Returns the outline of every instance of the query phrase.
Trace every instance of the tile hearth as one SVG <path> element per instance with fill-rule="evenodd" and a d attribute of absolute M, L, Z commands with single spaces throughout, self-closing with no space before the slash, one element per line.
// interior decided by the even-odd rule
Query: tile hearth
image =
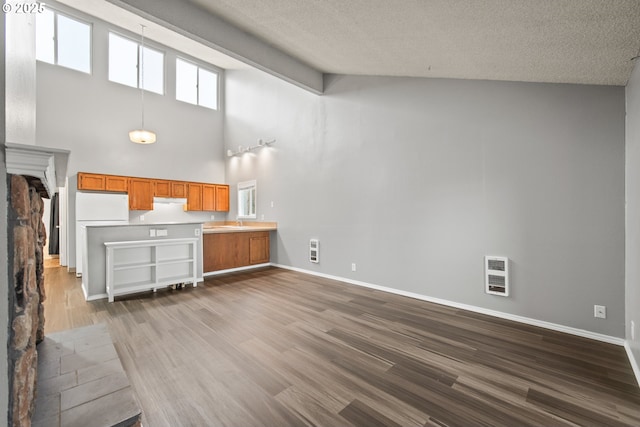
<path fill-rule="evenodd" d="M 119 359 L 105 323 L 49 334 L 38 346 L 38 375 L 36 408 L 32 426 L 37 427 L 52 427 L 93 426 L 97 427 L 116 426 L 121 427 L 140 426 L 141 411 Z"/>

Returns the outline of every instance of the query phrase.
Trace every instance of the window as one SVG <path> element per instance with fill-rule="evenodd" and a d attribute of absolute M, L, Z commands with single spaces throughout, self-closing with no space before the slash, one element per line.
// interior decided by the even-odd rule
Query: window
<path fill-rule="evenodd" d="M 192 63 L 177 58 L 176 63 L 176 99 L 182 101 L 201 106 L 213 109 L 217 109 L 218 105 L 218 74 L 214 72 L 204 69 Z"/>
<path fill-rule="evenodd" d="M 153 92 L 160 94 L 164 94 L 164 54 L 161 52 L 146 46 L 142 49 L 140 43 L 134 41 L 117 35 L 113 33 L 109 33 L 109 80 L 136 88 L 140 88 L 144 83 L 144 89 Z"/>
<path fill-rule="evenodd" d="M 69 17 L 50 9 L 45 8 L 43 12 L 36 15 L 36 58 L 41 61 L 62 66 L 87 73 L 91 73 L 91 25 Z"/>

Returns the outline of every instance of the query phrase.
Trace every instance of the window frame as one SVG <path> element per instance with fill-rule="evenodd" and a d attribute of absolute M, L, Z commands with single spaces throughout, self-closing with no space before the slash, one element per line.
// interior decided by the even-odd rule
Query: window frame
<path fill-rule="evenodd" d="M 50 62 L 36 58 L 36 61 L 43 62 L 48 64 L 62 67 L 66 69 L 76 71 L 84 74 L 93 75 L 93 69 L 94 48 L 93 44 L 94 28 L 94 23 L 69 13 L 61 11 L 48 5 L 45 5 L 44 9 L 53 12 L 53 62 Z M 88 26 L 89 30 L 89 71 L 80 70 L 59 63 L 58 50 L 59 52 L 58 39 L 59 41 L 58 32 L 58 14 L 69 20 Z M 37 31 L 37 21 L 36 23 L 36 33 Z M 36 37 L 36 44 L 37 42 L 37 35 Z"/>
<path fill-rule="evenodd" d="M 113 29 L 109 27 L 107 37 L 108 42 L 107 53 L 107 81 L 136 89 L 142 89 L 148 92 L 163 96 L 167 94 L 167 52 L 152 43 L 147 43 L 147 38 L 145 37 L 144 49 L 147 49 L 162 54 L 162 92 L 158 92 L 140 87 L 141 83 L 141 59 L 143 54 L 141 41 Z M 132 86 L 121 82 L 115 81 L 110 78 L 109 71 L 110 62 L 111 44 L 109 39 L 112 34 L 117 37 L 131 42 L 136 44 L 136 86 Z"/>
<path fill-rule="evenodd" d="M 221 71 L 216 69 L 212 65 L 204 66 L 201 62 L 186 58 L 181 55 L 176 55 L 175 66 L 175 100 L 181 102 L 215 111 L 220 111 L 220 101 Z M 178 66 L 178 61 L 181 61 L 196 67 L 197 68 L 196 95 L 197 103 L 193 103 L 188 101 L 182 100 L 177 98 L 178 74 L 177 70 Z M 215 109 L 206 105 L 202 105 L 200 102 L 200 93 L 199 89 L 200 83 L 200 69 L 213 74 L 216 76 L 216 84 Z"/>

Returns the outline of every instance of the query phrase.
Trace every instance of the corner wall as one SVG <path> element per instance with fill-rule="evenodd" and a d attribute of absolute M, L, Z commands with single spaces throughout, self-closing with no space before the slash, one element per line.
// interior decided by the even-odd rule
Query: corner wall
<path fill-rule="evenodd" d="M 273 245 L 273 260 L 280 264 L 620 338 L 624 335 L 624 88 L 618 87 L 431 79 L 344 76 L 327 76 L 325 96 L 314 96 L 258 71 L 229 71 L 226 76 L 226 148 L 253 145 L 258 138 L 277 138 L 274 146 L 227 160 L 227 181 L 232 186 L 231 217 L 235 217 L 235 185 L 242 180 L 258 179 L 258 219 L 278 221 L 277 241 Z M 508 298 L 484 294 L 483 256 L 500 254 L 511 258 L 512 288 Z M 320 238 L 320 265 L 308 262 L 308 239 Z M 607 305 L 607 319 L 593 318 L 593 304 Z"/>
<path fill-rule="evenodd" d="M 625 261 L 626 269 L 626 286 L 625 293 L 626 315 L 626 339 L 637 369 L 640 362 L 640 225 L 640 91 L 640 67 L 636 64 L 626 88 L 626 257 Z M 635 338 L 631 333 L 631 322 L 635 322 Z M 640 372 L 636 369 L 636 375 L 640 383 Z"/>

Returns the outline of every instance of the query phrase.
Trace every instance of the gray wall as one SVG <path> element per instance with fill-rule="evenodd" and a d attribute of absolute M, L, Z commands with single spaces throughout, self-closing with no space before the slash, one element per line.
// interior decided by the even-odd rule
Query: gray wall
<path fill-rule="evenodd" d="M 329 76 L 325 82 L 325 96 L 315 96 L 257 71 L 232 71 L 226 75 L 226 140 L 228 148 L 252 144 L 260 137 L 277 137 L 275 146 L 227 161 L 227 180 L 232 186 L 248 178 L 258 180 L 258 217 L 278 221 L 279 227 L 273 255 L 277 263 L 618 337 L 624 335 L 624 87 L 609 87 L 454 80 L 341 76 Z M 483 293 L 483 255 L 504 255 L 512 259 L 512 296 L 505 298 Z M 308 239 L 320 238 L 320 265 L 308 262 Z M 593 304 L 607 305 L 607 319 L 593 318 Z M 351 272 L 351 262 L 357 263 L 357 272 Z"/>
<path fill-rule="evenodd" d="M 108 81 L 108 31 L 112 30 L 138 40 L 140 36 L 109 26 L 100 20 L 56 3 L 48 2 L 54 7 L 69 14 L 93 23 L 92 56 L 92 75 L 41 62 L 37 62 L 37 144 L 45 146 L 71 150 L 67 172 L 70 179 L 68 187 L 68 202 L 69 224 L 75 224 L 75 190 L 78 186 L 74 175 L 80 171 L 132 176 L 221 183 L 225 182 L 225 168 L 223 148 L 223 110 L 216 111 L 175 100 L 175 60 L 177 52 L 147 40 L 146 45 L 158 48 L 165 52 L 165 96 L 145 91 L 145 127 L 157 132 L 158 142 L 149 146 L 134 144 L 129 141 L 128 131 L 140 128 L 141 103 L 140 90 Z M 75 268 L 75 227 L 71 225 L 68 229 L 68 265 Z M 210 214 L 189 213 L 190 221 L 209 220 Z M 224 106 L 224 90 L 221 86 L 220 106 Z M 133 212 L 133 219 L 145 212 Z"/>
<path fill-rule="evenodd" d="M 8 266 L 6 262 L 0 262 L 0 425 L 3 420 L 8 424 L 8 357 L 7 353 L 8 347 L 8 318 L 9 284 Z M 6 128 L 6 110 L 4 102 L 0 106 L 0 200 L 4 201 L 0 205 L 0 252 L 7 254 L 9 253 L 7 234 L 7 181 L 5 156 Z M 6 100 L 6 56 L 5 43 L 0 43 L 0 96 Z M 8 15 L 4 14 L 5 19 L 0 19 L 0 34 L 5 34 L 5 20 Z"/>
<path fill-rule="evenodd" d="M 640 216 L 640 67 L 636 64 L 626 88 L 626 204 L 626 288 L 625 296 L 626 304 L 626 337 L 636 362 L 640 364 L 640 268 L 638 260 L 640 259 L 640 224 L 638 220 Z M 632 339 L 630 328 L 631 321 L 635 322 L 635 339 Z"/>

